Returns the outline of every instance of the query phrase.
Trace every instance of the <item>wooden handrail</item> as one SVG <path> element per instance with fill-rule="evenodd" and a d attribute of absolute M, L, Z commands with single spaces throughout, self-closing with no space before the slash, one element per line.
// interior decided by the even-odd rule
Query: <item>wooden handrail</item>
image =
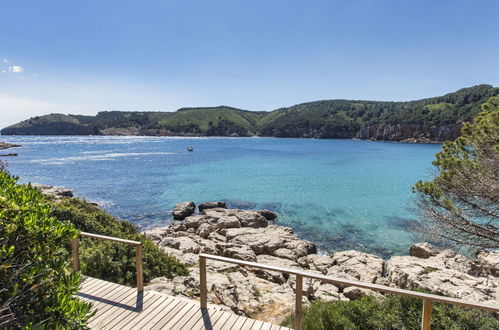
<path fill-rule="evenodd" d="M 107 236 L 85 232 L 80 232 L 79 236 L 82 236 L 91 238 L 111 241 L 131 245 L 135 247 L 136 271 L 136 278 L 137 288 L 138 292 L 143 292 L 144 287 L 143 278 L 143 264 L 142 247 L 142 243 L 138 241 L 128 240 L 115 237 Z M 77 272 L 80 271 L 79 246 L 78 241 L 78 237 L 71 239 L 72 253 L 72 262 L 73 270 Z"/>
<path fill-rule="evenodd" d="M 215 260 L 240 265 L 284 273 L 296 276 L 295 303 L 295 330 L 302 330 L 302 286 L 303 278 L 305 277 L 343 286 L 352 286 L 416 298 L 423 299 L 423 308 L 421 329 L 430 329 L 431 318 L 432 302 L 439 302 L 481 309 L 497 313 L 499 312 L 499 305 L 492 305 L 474 302 L 453 298 L 418 292 L 359 281 L 309 273 L 301 270 L 286 268 L 224 257 L 207 254 L 199 254 L 200 276 L 200 282 L 201 308 L 206 308 L 207 302 L 206 271 L 206 259 Z"/>

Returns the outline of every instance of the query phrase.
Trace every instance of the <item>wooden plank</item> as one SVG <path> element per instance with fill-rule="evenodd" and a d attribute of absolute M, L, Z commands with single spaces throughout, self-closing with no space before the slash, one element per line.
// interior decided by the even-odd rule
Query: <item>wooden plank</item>
<path fill-rule="evenodd" d="M 230 330 L 242 316 L 241 316 L 234 314 L 225 322 L 225 323 L 221 329 L 222 330 Z"/>
<path fill-rule="evenodd" d="M 270 328 L 270 330 L 279 330 L 282 328 L 278 325 L 274 324 L 272 324 Z"/>
<path fill-rule="evenodd" d="M 199 306 L 199 305 L 195 304 L 195 306 L 189 310 L 189 312 L 184 315 L 181 320 L 180 320 L 174 325 L 170 327 L 169 328 L 169 329 L 174 330 L 178 330 L 184 327 L 186 323 L 188 323 L 194 319 L 197 320 L 201 315 L 202 317 L 202 310 Z"/>
<path fill-rule="evenodd" d="M 165 306 L 164 310 L 160 312 L 150 319 L 149 318 L 143 327 L 148 329 L 157 324 L 162 318 L 167 317 L 169 316 L 176 307 L 177 305 L 181 303 L 181 301 L 172 297 L 172 302 L 166 306 Z"/>
<path fill-rule="evenodd" d="M 98 314 L 102 314 L 110 306 L 122 303 L 122 301 L 132 294 L 136 294 L 134 289 L 131 293 L 129 288 L 123 287 L 116 289 L 111 287 L 111 288 L 107 287 L 107 294 L 101 292 L 89 293 L 88 295 L 96 297 L 95 299 L 90 297 L 80 296 L 87 301 L 92 302 L 94 309 L 99 309 Z M 81 294 L 87 294 L 86 292 Z"/>
<path fill-rule="evenodd" d="M 243 316 L 239 316 L 238 318 L 233 325 L 228 329 L 231 330 L 239 330 L 243 325 L 247 319 L 247 318 Z"/>
<path fill-rule="evenodd" d="M 138 328 L 134 325 L 138 323 L 145 318 L 147 320 L 151 314 L 157 306 L 166 303 L 167 298 L 165 296 L 157 295 L 148 295 L 146 300 L 144 296 L 144 302 L 142 310 L 135 313 L 136 314 L 131 314 L 132 316 L 125 318 L 120 322 L 114 325 L 113 328 L 124 329 Z"/>
<path fill-rule="evenodd" d="M 224 311 L 220 318 L 213 324 L 213 328 L 216 329 L 222 329 L 227 320 L 234 314 L 232 314 L 225 311 Z"/>
<path fill-rule="evenodd" d="M 252 327 L 251 326 L 251 330 L 260 330 L 261 328 L 264 324 L 264 322 L 257 320 L 256 319 Z"/>
<path fill-rule="evenodd" d="M 182 307 L 184 308 L 182 308 L 165 323 L 160 327 L 166 329 L 170 329 L 173 327 L 180 321 L 184 318 L 184 316 L 188 314 L 192 309 L 198 308 L 198 306 L 189 302 L 187 304 Z"/>
<path fill-rule="evenodd" d="M 260 330 L 269 330 L 271 329 L 273 325 L 271 323 L 267 323 L 267 322 L 263 324 Z"/>
<path fill-rule="evenodd" d="M 188 303 L 185 301 L 180 301 L 170 312 L 164 315 L 161 319 L 157 321 L 157 323 L 152 326 L 151 329 L 152 330 L 162 329 L 164 325 L 170 321 L 173 317 L 181 311 L 181 309 L 185 307 Z"/>
<path fill-rule="evenodd" d="M 112 314 L 111 319 L 105 323 L 105 327 L 109 329 L 117 329 L 121 328 L 117 325 L 119 324 L 123 326 L 129 322 L 133 321 L 135 317 L 137 317 L 141 312 L 146 310 L 151 304 L 161 297 L 154 295 L 150 295 L 148 291 L 143 295 L 142 308 L 138 309 L 132 310 L 117 307 L 113 308 L 116 310 L 116 314 Z"/>
<path fill-rule="evenodd" d="M 100 313 L 99 310 L 95 316 L 95 319 L 91 319 L 90 326 L 98 323 L 105 323 L 110 321 L 108 320 L 113 320 L 123 312 L 127 309 L 120 306 L 130 306 L 130 308 L 133 308 L 133 304 L 137 302 L 137 294 L 135 290 L 132 290 L 134 294 L 129 294 L 129 292 L 125 292 L 120 294 L 116 302 L 110 303 L 102 307 Z"/>
<path fill-rule="evenodd" d="M 195 315 L 189 320 L 183 324 L 181 328 L 178 329 L 184 330 L 188 330 L 195 329 L 195 325 L 197 324 L 202 320 L 203 316 L 204 315 L 208 313 L 208 310 L 206 309 L 197 308 Z"/>
<path fill-rule="evenodd" d="M 178 303 L 176 299 L 170 296 L 165 296 L 165 299 L 158 305 L 149 313 L 147 317 L 143 317 L 135 326 L 136 329 L 146 329 L 154 324 L 166 313 Z"/>
<path fill-rule="evenodd" d="M 242 325 L 241 330 L 250 330 L 255 322 L 255 320 L 253 319 L 247 318 L 245 323 Z"/>
<path fill-rule="evenodd" d="M 210 308 L 208 308 L 205 313 L 203 318 L 196 323 L 192 328 L 193 329 L 212 329 L 213 324 L 216 322 L 221 315 L 223 311 L 217 311 Z"/>

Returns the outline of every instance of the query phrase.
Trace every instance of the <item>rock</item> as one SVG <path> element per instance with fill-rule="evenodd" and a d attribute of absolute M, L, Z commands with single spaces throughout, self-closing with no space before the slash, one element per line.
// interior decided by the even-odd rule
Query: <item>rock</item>
<path fill-rule="evenodd" d="M 315 290 L 313 297 L 315 299 L 326 301 L 338 301 L 340 297 L 339 288 L 329 283 L 322 283 L 324 284 L 319 284 L 319 285 Z"/>
<path fill-rule="evenodd" d="M 55 198 L 55 201 L 59 201 L 61 199 L 65 197 L 73 197 L 73 193 L 70 189 L 63 187 L 59 187 L 55 186 L 45 185 L 34 183 L 30 184 L 39 190 L 45 195 L 50 196 Z"/>
<path fill-rule="evenodd" d="M 167 237 L 162 240 L 160 244 L 162 246 L 166 246 L 174 248 L 179 250 L 185 253 L 196 253 L 196 254 L 200 252 L 200 247 L 192 238 L 184 236 L 185 237 L 177 237 L 173 238 L 171 237 Z"/>
<path fill-rule="evenodd" d="M 265 217 L 266 220 L 271 221 L 277 218 L 277 214 L 276 213 L 269 210 L 264 209 L 262 210 L 258 210 L 257 212 L 264 217 Z"/>
<path fill-rule="evenodd" d="M 383 297 L 381 294 L 375 291 L 363 288 L 355 287 L 348 287 L 343 290 L 343 295 L 349 299 L 352 300 L 356 300 L 366 295 L 372 296 L 380 298 Z"/>
<path fill-rule="evenodd" d="M 391 285 L 406 289 L 426 288 L 433 293 L 456 297 L 462 299 L 474 301 L 495 303 L 499 298 L 499 282 L 497 278 L 490 278 L 479 276 L 472 276 L 462 271 L 467 267 L 461 263 L 464 261 L 463 256 L 457 255 L 453 258 L 443 258 L 438 255 L 425 259 L 409 256 L 395 256 L 389 259 L 386 269 L 388 277 L 387 278 Z"/>
<path fill-rule="evenodd" d="M 430 244 L 425 242 L 421 242 L 423 243 L 418 243 L 411 246 L 410 245 L 409 251 L 409 255 L 415 257 L 422 258 L 426 259 L 432 256 L 434 256 L 440 253 L 441 251 L 437 249 Z"/>
<path fill-rule="evenodd" d="M 281 255 L 291 259 L 295 260 L 310 253 L 314 253 L 316 249 L 315 245 L 307 241 L 301 239 L 294 234 L 292 234 L 284 227 L 273 225 L 271 225 L 266 228 L 235 228 L 227 229 L 225 235 L 228 242 L 239 245 L 245 245 L 250 247 L 257 255 L 261 254 L 276 255 L 276 251 L 280 249 L 287 249 L 293 251 L 280 250 Z"/>
<path fill-rule="evenodd" d="M 242 227 L 247 227 L 258 228 L 267 227 L 268 223 L 267 219 L 258 212 L 256 211 L 241 211 L 236 214 L 236 216 L 239 220 L 241 224 Z"/>
<path fill-rule="evenodd" d="M 198 206 L 199 212 L 201 212 L 206 209 L 219 208 L 226 208 L 226 203 L 222 201 L 217 201 L 219 202 L 207 202 L 203 203 Z"/>
<path fill-rule="evenodd" d="M 248 261 L 256 261 L 257 259 L 255 253 L 249 247 L 245 246 L 236 246 L 234 247 L 230 247 L 223 250 L 223 256 Z"/>
<path fill-rule="evenodd" d="M 499 276 L 499 255 L 498 253 L 488 252 L 482 251 L 477 254 L 477 258 L 479 263 L 482 267 L 487 275 L 491 275 L 497 277 Z"/>
<path fill-rule="evenodd" d="M 208 224 L 205 223 L 201 224 L 197 230 L 196 234 L 203 238 L 208 238 L 211 232 L 211 226 Z"/>
<path fill-rule="evenodd" d="M 299 259 L 298 261 L 302 267 L 307 268 L 314 270 L 316 270 L 324 274 L 326 274 L 328 269 L 332 267 L 334 262 L 333 258 L 327 255 L 310 254 L 306 256 Z"/>
<path fill-rule="evenodd" d="M 191 202 L 185 202 L 177 204 L 174 209 L 173 212 L 174 219 L 178 220 L 182 220 L 191 215 L 194 213 L 196 207 L 194 202 L 190 201 Z"/>
<path fill-rule="evenodd" d="M 216 224 L 216 228 L 220 229 L 235 228 L 240 228 L 241 226 L 241 224 L 237 217 L 233 216 L 225 216 L 227 217 L 222 217 L 217 220 Z"/>
<path fill-rule="evenodd" d="M 334 266 L 327 268 L 327 275 L 342 277 L 351 278 L 370 283 L 375 283 L 376 279 L 383 276 L 384 260 L 374 255 L 352 250 L 336 252 L 332 256 Z"/>
<path fill-rule="evenodd" d="M 207 218 L 205 216 L 201 215 L 192 215 L 185 218 L 183 223 L 184 223 L 186 228 L 193 228 L 197 229 L 198 228 L 200 224 L 205 223 L 207 222 Z"/>

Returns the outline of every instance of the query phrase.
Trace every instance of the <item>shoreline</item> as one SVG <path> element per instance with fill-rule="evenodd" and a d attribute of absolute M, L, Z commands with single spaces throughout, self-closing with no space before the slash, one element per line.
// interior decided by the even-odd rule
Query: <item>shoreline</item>
<path fill-rule="evenodd" d="M 177 205 L 173 212 L 175 219 L 171 225 L 143 231 L 163 252 L 176 258 L 188 267 L 190 274 L 169 279 L 162 277 L 152 279 L 144 289 L 195 299 L 199 298 L 199 253 L 206 253 L 331 276 L 408 289 L 425 288 L 433 293 L 492 304 L 499 300 L 499 254 L 489 253 L 479 254 L 476 259 L 470 259 L 451 250 L 440 250 L 427 243 L 419 243 L 410 247 L 408 256 L 393 256 L 387 260 L 375 255 L 354 250 L 339 251 L 334 253 L 318 254 L 314 244 L 297 236 L 291 228 L 274 224 L 278 214 L 267 210 L 253 210 L 225 209 L 225 202 L 208 202 L 197 206 L 192 202 L 186 202 Z M 270 271 L 257 270 L 216 261 L 207 260 L 208 301 L 240 315 L 246 315 L 267 322 L 280 323 L 294 305 L 294 277 Z M 370 290 L 353 287 L 342 287 L 313 280 L 305 280 L 303 293 L 305 306 L 318 299 L 328 301 L 346 301 L 358 299 L 365 295 L 383 298 L 382 294 Z M 39 189 L 56 199 L 70 197 L 73 191 L 60 187 L 38 185 Z"/>
<path fill-rule="evenodd" d="M 410 144 L 441 144 L 447 141 L 438 141 L 424 138 L 422 139 L 411 138 L 402 140 L 388 140 L 366 139 L 362 139 L 354 137 L 350 138 L 326 138 L 304 137 L 287 137 L 265 136 L 256 135 L 250 136 L 218 136 L 196 135 L 136 135 L 132 134 L 128 135 L 115 134 L 83 135 L 20 135 L 0 135 L 0 137 L 155 137 L 159 138 L 163 137 L 168 138 L 260 138 L 283 139 L 291 139 L 324 140 L 347 140 L 356 141 L 379 142 L 393 143 Z M 14 147 L 22 147 L 19 145 L 14 145 Z"/>

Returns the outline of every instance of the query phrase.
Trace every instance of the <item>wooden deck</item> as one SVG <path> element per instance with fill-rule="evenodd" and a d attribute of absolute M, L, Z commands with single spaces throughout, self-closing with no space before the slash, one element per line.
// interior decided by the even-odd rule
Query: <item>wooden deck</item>
<path fill-rule="evenodd" d="M 283 330 L 287 328 L 236 315 L 230 312 L 223 311 L 218 307 L 209 307 L 205 310 L 201 310 L 199 302 L 183 298 L 170 296 L 154 291 L 146 291 L 139 293 L 133 288 L 85 276 L 78 295 L 82 300 L 93 303 L 93 308 L 97 310 L 96 314 L 90 319 L 89 326 L 94 329 L 173 329 L 178 330 L 183 329 L 187 330 L 196 329 L 245 330 Z"/>

